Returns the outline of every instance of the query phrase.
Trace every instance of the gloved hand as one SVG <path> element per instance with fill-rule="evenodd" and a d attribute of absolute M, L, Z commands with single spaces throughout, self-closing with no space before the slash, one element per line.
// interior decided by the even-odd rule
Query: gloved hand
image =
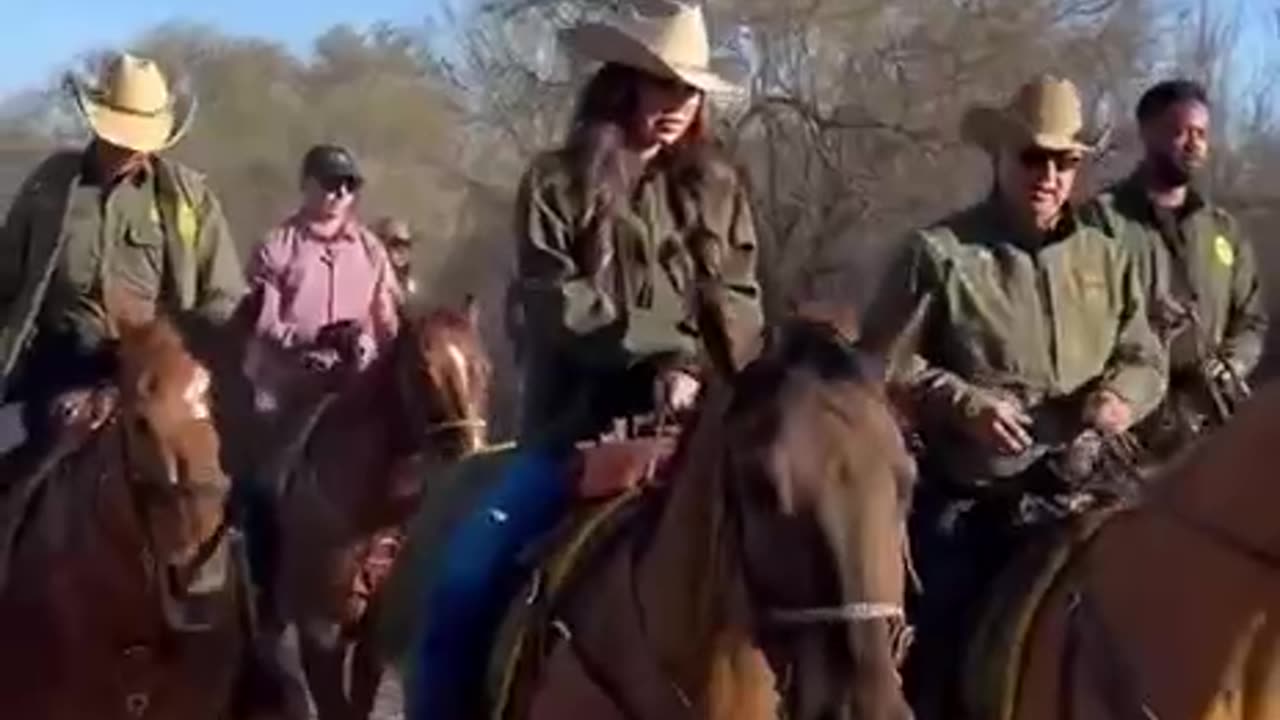
<path fill-rule="evenodd" d="M 321 327 L 317 333 L 314 343 L 315 347 L 332 349 L 344 354 L 350 352 L 354 357 L 354 349 L 363 331 L 358 321 L 348 319 L 334 322 Z"/>
<path fill-rule="evenodd" d="M 313 361 L 329 370 L 339 364 L 347 364 L 352 369 L 359 371 L 366 370 L 374 357 L 375 343 L 356 320 L 344 320 L 326 325 L 318 331 L 312 352 L 320 352 Z M 326 351 L 335 352 L 337 360 L 331 362 Z"/>
<path fill-rule="evenodd" d="M 1017 455 L 1030 449 L 1035 442 L 1031 434 L 1032 419 L 1017 401 L 1011 398 L 997 397 L 975 402 L 971 411 L 967 412 L 962 422 L 964 431 L 988 449 L 1004 455 Z"/>
<path fill-rule="evenodd" d="M 54 399 L 50 408 L 51 419 L 58 430 L 73 429 L 92 431 L 102 426 L 110 417 L 118 405 L 118 392 L 114 387 L 102 386 L 87 388 L 76 388 L 64 392 Z"/>
<path fill-rule="evenodd" d="M 1102 389 L 1090 395 L 1086 403 L 1084 415 L 1084 420 L 1087 425 L 1107 434 L 1118 434 L 1127 431 L 1133 424 L 1133 410 L 1129 403 L 1112 390 Z"/>
<path fill-rule="evenodd" d="M 341 364 L 342 360 L 340 353 L 336 349 L 326 348 L 314 348 L 303 353 L 300 361 L 305 370 L 317 373 L 326 373 L 331 371 Z"/>
<path fill-rule="evenodd" d="M 1202 372 L 1213 381 L 1222 384 L 1224 384 L 1230 381 L 1233 370 L 1220 355 L 1215 355 L 1202 362 Z"/>
<path fill-rule="evenodd" d="M 696 402 L 701 388 L 701 383 L 693 374 L 681 369 L 671 369 L 660 372 L 656 380 L 655 395 L 656 407 L 662 411 L 678 414 L 691 410 Z"/>

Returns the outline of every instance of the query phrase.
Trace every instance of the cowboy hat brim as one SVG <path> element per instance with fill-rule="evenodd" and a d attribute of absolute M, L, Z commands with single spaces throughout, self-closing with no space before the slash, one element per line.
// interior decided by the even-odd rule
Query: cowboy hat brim
<path fill-rule="evenodd" d="M 561 31 L 561 40 L 578 54 L 597 61 L 628 66 L 657 76 L 678 79 L 703 92 L 713 94 L 732 94 L 741 92 L 740 86 L 710 68 L 688 66 L 670 62 L 658 56 L 646 45 L 617 27 L 606 23 L 591 22 Z"/>
<path fill-rule="evenodd" d="M 1099 142 L 1090 143 L 1082 135 L 1083 131 L 1071 134 L 1037 132 L 1009 116 L 1006 111 L 994 107 L 978 106 L 966 112 L 961 124 L 961 136 L 967 141 L 989 152 L 993 152 L 1003 147 L 1019 147 L 1031 145 L 1053 151 L 1089 153 L 1096 152 Z"/>
<path fill-rule="evenodd" d="M 178 142 L 188 130 L 196 108 L 195 97 L 190 97 L 186 103 L 173 102 L 162 111 L 151 113 L 141 113 L 112 106 L 100 100 L 94 91 L 74 78 L 68 80 L 78 109 L 95 136 L 114 145 L 138 152 L 151 153 L 165 150 Z M 180 103 L 184 108 L 178 110 Z"/>

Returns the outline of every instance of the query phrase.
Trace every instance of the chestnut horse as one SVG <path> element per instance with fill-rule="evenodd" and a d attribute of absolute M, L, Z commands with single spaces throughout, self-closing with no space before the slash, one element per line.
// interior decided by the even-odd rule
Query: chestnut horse
<path fill-rule="evenodd" d="M 469 301 L 465 310 L 439 309 L 405 321 L 391 351 L 329 398 L 289 471 L 280 505 L 282 541 L 280 592 L 285 617 L 297 625 L 304 672 L 320 720 L 349 720 L 369 717 L 384 669 L 371 644 L 379 587 L 397 553 L 402 525 L 416 505 L 421 491 L 421 461 L 450 461 L 486 444 L 486 417 L 491 367 L 478 333 L 475 306 Z M 350 684 L 344 682 L 347 657 L 351 662 Z"/>
<path fill-rule="evenodd" d="M 1258 720 L 1280 718 L 1280 528 L 1275 511 L 1280 505 L 1280 484 L 1273 473 L 1271 452 L 1280 444 L 1280 386 L 1272 385 L 1257 393 L 1227 425 L 1202 441 L 1162 475 L 1142 506 L 1110 517 L 1060 575 L 1033 619 L 1024 650 L 1021 676 L 1006 712 L 971 716 L 980 720 L 1031 719 L 1140 718 L 1147 720 Z"/>
<path fill-rule="evenodd" d="M 642 491 L 633 515 L 584 561 L 553 608 L 546 650 L 524 660 L 511 689 L 490 687 L 491 717 L 543 719 L 572 717 L 634 720 L 688 718 L 751 720 L 784 716 L 798 720 L 849 718 L 900 720 L 910 717 L 896 676 L 905 580 L 904 522 L 915 472 L 885 395 L 878 362 L 826 323 L 796 320 L 771 335 L 760 356 L 726 385 L 714 383 L 658 483 Z M 417 697 L 409 682 L 410 707 L 432 708 L 431 697 Z M 423 589 L 404 582 L 397 590 L 421 598 Z M 415 657 L 406 657 L 406 678 L 413 679 Z M 399 608 L 421 608 L 411 601 L 395 603 Z M 401 619 L 399 628 L 421 625 Z"/>
<path fill-rule="evenodd" d="M 238 544 L 223 512 L 230 484 L 219 463 L 219 439 L 209 415 L 210 373 L 190 355 L 174 327 L 162 320 L 120 328 L 117 371 L 110 412 L 92 423 L 67 428 L 48 451 L 25 447 L 5 459 L 0 505 L 5 510 L 5 575 L 0 600 L 0 713 L 7 717 L 46 720 L 118 719 L 219 720 L 247 717 L 234 698 L 248 666 L 248 607 L 237 557 Z"/>

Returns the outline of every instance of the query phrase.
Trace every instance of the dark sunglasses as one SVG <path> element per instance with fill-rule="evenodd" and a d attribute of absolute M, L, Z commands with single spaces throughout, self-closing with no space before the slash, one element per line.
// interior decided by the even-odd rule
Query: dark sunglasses
<path fill-rule="evenodd" d="M 1072 151 L 1052 150 L 1033 146 L 1022 150 L 1018 156 L 1020 164 L 1026 169 L 1039 169 L 1051 164 L 1059 171 L 1068 171 L 1077 169 L 1083 163 L 1083 155 Z"/>
<path fill-rule="evenodd" d="M 357 178 L 346 176 L 336 176 L 332 177 L 319 177 L 315 178 L 320 187 L 327 192 L 331 193 L 340 191 L 353 194 L 359 190 L 361 183 Z"/>

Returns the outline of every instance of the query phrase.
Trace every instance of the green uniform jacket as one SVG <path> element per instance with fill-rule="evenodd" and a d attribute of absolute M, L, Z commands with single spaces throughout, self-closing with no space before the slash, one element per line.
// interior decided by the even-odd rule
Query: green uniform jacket
<path fill-rule="evenodd" d="M 1207 203 L 1195 192 L 1188 196 L 1188 211 L 1180 216 L 1178 226 L 1185 246 L 1179 254 L 1183 270 L 1178 270 L 1177 261 L 1161 234 L 1141 178 L 1137 173 L 1099 196 L 1091 207 L 1103 226 L 1133 245 L 1139 258 L 1140 276 L 1146 289 L 1152 325 L 1162 337 L 1167 320 L 1188 298 L 1177 290 L 1185 277 L 1192 287 L 1201 334 L 1183 333 L 1189 342 L 1174 341 L 1169 348 L 1172 371 L 1195 370 L 1207 357 L 1197 357 L 1202 353 L 1220 352 L 1242 378 L 1254 369 L 1261 354 L 1268 322 L 1257 274 L 1254 249 L 1233 217 L 1220 208 Z"/>
<path fill-rule="evenodd" d="M 84 164 L 84 151 L 72 150 L 52 154 L 26 179 L 0 228 L 0 394 L 8 382 L 21 355 L 38 330 L 41 310 L 51 279 L 62 261 L 67 238 L 63 231 L 71 196 L 78 184 Z M 230 318 L 246 290 L 242 268 L 219 204 L 201 175 L 173 161 L 154 157 L 156 212 L 164 237 L 164 268 L 159 309 L 179 319 L 193 315 L 217 325 Z"/>
<path fill-rule="evenodd" d="M 734 354 L 741 359 L 755 343 L 762 326 L 759 286 L 756 277 L 757 242 L 747 194 L 735 168 L 719 158 L 708 162 L 690 191 L 676 189 L 669 170 L 659 169 L 643 176 L 630 201 L 614 212 L 608 231 L 599 230 L 576 188 L 567 150 L 544 154 L 533 161 L 521 184 L 517 205 L 518 270 L 517 287 L 523 318 L 523 359 L 526 365 L 524 425 L 527 431 L 543 432 L 553 419 L 572 437 L 591 432 L 612 415 L 653 405 L 651 380 L 657 363 L 691 363 L 700 352 L 699 339 L 689 300 L 693 282 L 689 238 L 696 229 L 708 232 L 723 255 L 721 275 Z M 582 266 L 583 240 L 592 232 L 608 232 L 614 255 L 601 277 L 593 278 Z"/>
<path fill-rule="evenodd" d="M 961 421 L 1001 394 L 1018 399 L 1034 418 L 1042 408 L 1073 405 L 1065 401 L 1093 389 L 1109 388 L 1130 403 L 1139 417 L 1153 410 L 1166 389 L 1166 359 L 1147 322 L 1143 291 L 1128 247 L 1093 227 L 1080 224 L 1069 213 L 1061 231 L 1036 251 L 1006 221 L 996 201 L 988 200 L 914 236 L 884 284 L 867 318 L 867 334 L 874 342 L 900 332 L 904 319 L 912 316 L 916 356 L 896 380 L 906 384 L 923 417 L 927 441 L 930 426 L 955 434 Z M 1075 415 L 1058 427 L 1066 437 L 1046 438 L 1033 431 L 1038 441 L 1059 442 L 1082 429 Z"/>

